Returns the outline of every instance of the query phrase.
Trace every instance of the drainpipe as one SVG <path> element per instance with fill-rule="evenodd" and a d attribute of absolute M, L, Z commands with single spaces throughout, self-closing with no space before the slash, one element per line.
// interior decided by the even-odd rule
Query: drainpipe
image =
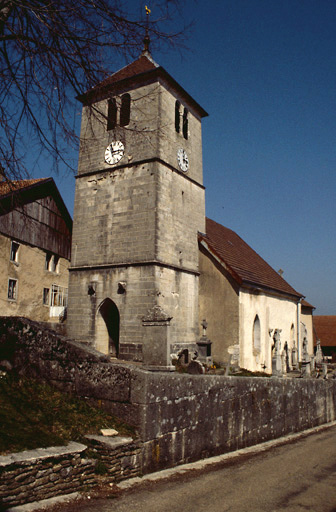
<path fill-rule="evenodd" d="M 299 364 L 301 354 L 300 339 L 300 326 L 301 322 L 300 320 L 301 304 L 302 298 L 300 298 L 297 305 L 297 361 Z"/>

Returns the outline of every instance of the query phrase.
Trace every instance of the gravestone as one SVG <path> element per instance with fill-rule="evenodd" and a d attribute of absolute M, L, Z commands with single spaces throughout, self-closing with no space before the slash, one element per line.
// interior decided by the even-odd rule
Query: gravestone
<path fill-rule="evenodd" d="M 293 345 L 291 353 L 291 362 L 293 370 L 296 370 L 298 365 L 297 356 L 297 350 L 295 345 L 295 341 L 293 341 Z"/>
<path fill-rule="evenodd" d="M 284 348 L 285 354 L 285 361 L 286 373 L 290 372 L 291 371 L 290 362 L 290 352 L 287 341 L 286 340 Z"/>
<path fill-rule="evenodd" d="M 196 360 L 192 360 L 187 367 L 187 372 L 190 374 L 196 375 L 197 374 L 203 374 L 205 373 L 205 369 L 203 365 L 200 361 Z"/>
<path fill-rule="evenodd" d="M 272 349 L 273 349 L 272 358 L 272 376 L 277 377 L 282 377 L 282 367 L 281 350 L 281 346 L 280 337 L 281 329 L 275 329 L 274 332 L 273 339 L 274 343 Z"/>
<path fill-rule="evenodd" d="M 321 348 L 320 341 L 318 338 L 316 341 L 316 347 L 315 360 L 316 364 L 322 364 L 323 362 L 323 353 Z"/>
<path fill-rule="evenodd" d="M 308 341 L 306 337 L 303 340 L 302 356 L 301 369 L 301 376 L 304 377 L 310 377 L 311 375 L 311 370 L 310 357 L 308 351 Z"/>
<path fill-rule="evenodd" d="M 205 319 L 204 319 L 201 324 L 203 329 L 203 334 L 199 341 L 197 343 L 197 360 L 207 365 L 212 365 L 213 361 L 211 353 L 211 347 L 212 343 L 207 337 L 206 332 L 208 325 L 208 324 Z"/>
<path fill-rule="evenodd" d="M 227 364 L 225 375 L 229 375 L 230 369 L 230 367 L 233 367 L 233 371 L 237 371 L 239 369 L 239 365 L 240 353 L 239 344 L 235 344 L 228 347 L 229 359 L 228 366 Z"/>

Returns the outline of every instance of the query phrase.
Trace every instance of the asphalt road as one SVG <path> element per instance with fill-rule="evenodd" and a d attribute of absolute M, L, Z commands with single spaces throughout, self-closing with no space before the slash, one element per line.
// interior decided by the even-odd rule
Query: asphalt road
<path fill-rule="evenodd" d="M 105 499 L 94 499 L 76 504 L 62 506 L 61 511 L 102 512 L 197 512 L 201 511 L 222 512 L 308 512 L 336 512 L 336 426 L 328 429 L 259 453 L 240 456 L 201 471 L 191 471 L 182 475 L 176 475 L 168 480 L 144 483 Z"/>

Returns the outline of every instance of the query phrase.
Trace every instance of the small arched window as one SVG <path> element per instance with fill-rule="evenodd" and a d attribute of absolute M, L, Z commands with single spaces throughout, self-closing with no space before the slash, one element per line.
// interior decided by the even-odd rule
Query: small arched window
<path fill-rule="evenodd" d="M 120 120 L 120 126 L 126 126 L 129 124 L 130 120 L 130 94 L 126 93 L 126 94 L 122 95 L 121 99 Z"/>
<path fill-rule="evenodd" d="M 295 346 L 295 329 L 294 324 L 291 325 L 290 334 L 291 346 Z"/>
<path fill-rule="evenodd" d="M 261 348 L 260 329 L 260 321 L 258 315 L 256 315 L 254 320 L 253 329 L 253 350 L 259 352 Z"/>
<path fill-rule="evenodd" d="M 108 131 L 114 129 L 116 125 L 117 119 L 117 111 L 115 98 L 111 98 L 108 100 L 108 104 L 107 123 L 107 129 Z"/>
<path fill-rule="evenodd" d="M 183 118 L 183 137 L 186 139 L 188 139 L 188 111 L 186 107 L 184 107 Z"/>
<path fill-rule="evenodd" d="M 176 99 L 175 108 L 175 129 L 178 134 L 180 131 L 180 107 L 181 105 L 179 101 L 177 100 Z"/>

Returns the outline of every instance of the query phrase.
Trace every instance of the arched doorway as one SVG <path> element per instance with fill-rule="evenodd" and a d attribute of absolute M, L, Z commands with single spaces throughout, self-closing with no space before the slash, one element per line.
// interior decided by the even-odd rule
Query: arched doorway
<path fill-rule="evenodd" d="M 115 357 L 118 357 L 119 351 L 119 337 L 120 317 L 118 309 L 114 302 L 111 299 L 107 298 L 101 304 L 98 309 L 96 321 L 96 349 L 105 354 L 109 354 Z"/>

